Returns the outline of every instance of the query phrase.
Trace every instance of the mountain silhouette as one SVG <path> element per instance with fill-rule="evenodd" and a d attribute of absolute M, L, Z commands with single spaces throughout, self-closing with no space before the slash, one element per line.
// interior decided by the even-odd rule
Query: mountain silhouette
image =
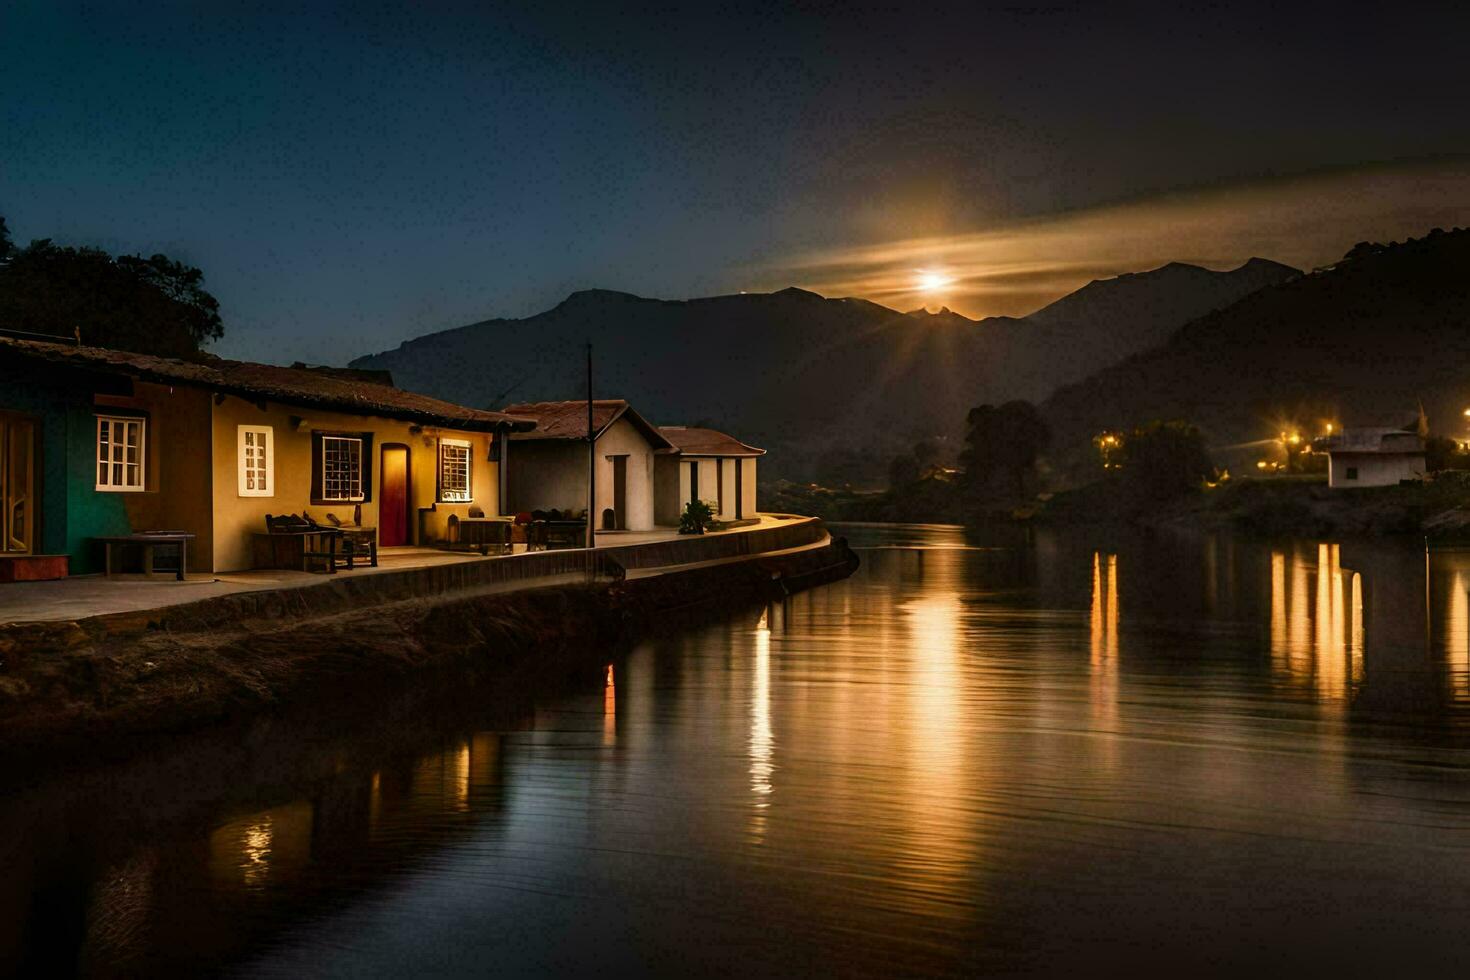
<path fill-rule="evenodd" d="M 1317 435 L 1325 425 L 1401 424 L 1414 418 L 1422 402 L 1434 431 L 1465 439 L 1470 390 L 1470 230 L 1436 231 L 1423 238 L 1388 244 L 1360 243 L 1335 265 L 1257 291 L 1228 306 L 1190 321 L 1158 346 L 1125 359 L 1055 393 L 1041 408 L 1053 432 L 1054 461 L 1064 468 L 1084 455 L 1095 432 L 1124 428 L 1156 419 L 1180 419 L 1200 426 L 1223 462 L 1248 465 L 1266 451 L 1261 444 L 1287 429 Z"/>
<path fill-rule="evenodd" d="M 355 359 L 352 367 L 389 370 L 400 386 L 475 407 L 498 407 L 515 400 L 576 398 L 584 396 L 584 342 L 594 344 L 596 396 L 625 397 L 659 424 L 708 423 L 772 450 L 761 475 L 811 479 L 821 455 L 847 449 L 873 461 L 872 473 L 879 483 L 890 452 L 928 436 L 958 437 L 969 408 L 986 401 L 1044 398 L 1053 389 L 1161 341 L 1183 322 L 1261 288 L 1301 274 L 1277 263 L 1256 260 L 1224 273 L 1176 263 L 1155 270 L 1096 282 L 1027 317 L 972 320 L 950 311 L 902 313 L 859 298 L 830 299 L 799 288 L 670 302 L 600 288 L 576 292 L 552 309 L 523 319 L 492 319 L 407 341 L 394 350 Z"/>

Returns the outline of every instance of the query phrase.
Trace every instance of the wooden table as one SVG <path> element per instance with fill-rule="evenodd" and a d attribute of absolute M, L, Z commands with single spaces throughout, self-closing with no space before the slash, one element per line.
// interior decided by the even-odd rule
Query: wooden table
<path fill-rule="evenodd" d="M 453 529 L 450 543 L 477 547 L 481 555 L 487 554 L 489 548 L 493 546 L 502 551 L 510 551 L 513 521 L 508 518 L 491 517 L 477 518 L 465 518 L 451 517 L 450 524 Z"/>
<path fill-rule="evenodd" d="M 547 520 L 543 522 L 545 532 L 545 542 L 547 547 L 566 547 L 571 548 L 586 547 L 586 520 Z"/>
<path fill-rule="evenodd" d="M 339 560 L 339 543 L 343 537 L 336 528 L 306 528 L 301 530 L 279 530 L 263 532 L 252 532 L 252 569 L 287 569 L 309 571 L 313 560 L 324 561 L 328 573 L 335 574 Z"/>
<path fill-rule="evenodd" d="M 340 533 L 343 546 L 341 553 L 348 569 L 355 568 L 356 558 L 366 555 L 370 567 L 378 567 L 377 540 L 377 532 L 375 527 L 355 525 L 337 524 L 332 528 Z"/>
<path fill-rule="evenodd" d="M 157 546 L 161 545 L 178 548 L 179 562 L 176 577 L 180 582 L 185 579 L 188 543 L 196 537 L 193 533 L 177 531 L 161 531 L 157 532 L 139 532 L 125 535 L 99 536 L 94 539 L 104 544 L 104 577 L 111 577 L 113 573 L 112 555 L 114 545 L 141 545 L 143 556 L 143 574 L 148 577 L 153 577 L 154 553 Z"/>

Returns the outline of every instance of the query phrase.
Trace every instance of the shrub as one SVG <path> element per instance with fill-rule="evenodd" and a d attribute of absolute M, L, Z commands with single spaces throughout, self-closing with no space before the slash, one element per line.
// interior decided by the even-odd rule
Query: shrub
<path fill-rule="evenodd" d="M 681 515 L 678 530 L 680 534 L 703 534 L 716 523 L 713 508 L 705 501 L 696 499 L 689 502 Z"/>

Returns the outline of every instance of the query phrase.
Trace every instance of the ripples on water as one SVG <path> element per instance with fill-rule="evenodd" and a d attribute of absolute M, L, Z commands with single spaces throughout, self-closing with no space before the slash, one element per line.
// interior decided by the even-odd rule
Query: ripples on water
<path fill-rule="evenodd" d="M 852 579 L 705 629 L 657 638 L 541 696 L 466 695 L 384 706 L 381 726 L 329 733 L 284 721 L 233 744 L 188 743 L 167 756 L 14 794 L 0 810 L 4 871 L 0 945 L 9 967 L 119 974 L 179 969 L 275 974 L 408 975 L 420 973 L 746 975 L 1113 971 L 1369 973 L 1457 966 L 1466 952 L 1470 872 L 1470 553 L 1416 551 L 1405 546 L 1128 536 L 1091 540 L 1056 533 L 981 547 L 953 528 L 852 528 L 864 565 Z"/>

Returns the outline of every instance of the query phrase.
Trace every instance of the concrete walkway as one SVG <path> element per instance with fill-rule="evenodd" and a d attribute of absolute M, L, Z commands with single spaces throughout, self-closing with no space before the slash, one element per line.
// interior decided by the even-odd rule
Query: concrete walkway
<path fill-rule="evenodd" d="M 306 587 L 336 580 L 444 565 L 505 561 L 508 556 L 490 556 L 417 547 L 380 548 L 378 567 L 340 570 L 333 575 L 284 570 L 264 570 L 209 574 L 191 574 L 182 582 L 163 572 L 150 579 L 141 575 L 79 576 L 57 581 L 0 584 L 0 624 L 27 622 L 66 621 L 116 613 L 137 612 L 238 593 Z M 599 535 L 599 550 L 676 540 L 680 537 L 672 529 L 652 532 L 609 532 Z M 710 538 L 796 524 L 807 519 L 780 515 L 761 515 L 760 523 L 709 534 Z M 554 575 L 507 584 L 508 589 L 550 584 L 564 576 Z"/>

